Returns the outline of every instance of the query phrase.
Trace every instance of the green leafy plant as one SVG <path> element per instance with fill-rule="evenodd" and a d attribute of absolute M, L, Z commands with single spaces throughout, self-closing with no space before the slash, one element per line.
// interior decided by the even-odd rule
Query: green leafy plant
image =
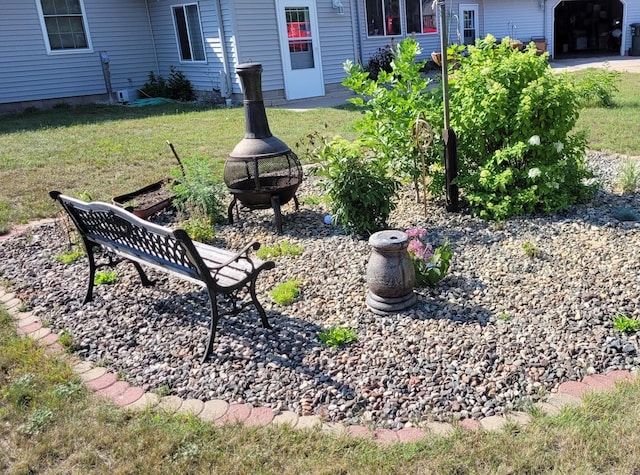
<path fill-rule="evenodd" d="M 83 395 L 85 392 L 85 386 L 81 382 L 77 381 L 69 381 L 62 384 L 59 384 L 52 389 L 51 393 L 54 398 L 61 400 L 69 399 Z"/>
<path fill-rule="evenodd" d="M 504 311 L 498 315 L 498 318 L 502 321 L 506 322 L 512 319 L 511 315 L 508 312 Z"/>
<path fill-rule="evenodd" d="M 171 66 L 168 81 L 160 75 L 156 75 L 152 70 L 148 76 L 148 80 L 139 91 L 144 97 L 158 97 L 167 98 L 180 101 L 190 101 L 195 99 L 195 95 L 192 84 L 185 76 L 182 72 L 177 70 L 174 66 Z"/>
<path fill-rule="evenodd" d="M 622 162 L 619 169 L 617 179 L 619 188 L 623 194 L 633 193 L 637 190 L 640 183 L 640 168 L 636 162 L 628 159 Z"/>
<path fill-rule="evenodd" d="M 318 332 L 318 337 L 321 342 L 326 345 L 334 348 L 354 342 L 358 340 L 358 336 L 354 329 L 335 326 L 319 333 Z"/>
<path fill-rule="evenodd" d="M 594 176 L 585 163 L 586 142 L 583 134 L 573 132 L 580 108 L 575 88 L 567 77 L 553 72 L 544 55 L 537 56 L 533 42 L 522 52 L 513 50 L 506 39 L 499 43 L 490 35 L 468 47 L 468 54 L 459 56 L 460 68 L 451 74 L 450 95 L 452 127 L 458 135 L 459 176 L 457 180 L 474 212 L 485 219 L 500 220 L 513 216 L 542 212 L 549 213 L 564 209 L 577 202 L 584 202 L 592 197 L 597 185 L 588 181 Z"/>
<path fill-rule="evenodd" d="M 26 422 L 22 424 L 18 427 L 18 431 L 26 435 L 32 436 L 41 432 L 42 430 L 53 416 L 53 412 L 51 410 L 43 408 L 36 408 L 29 416 Z"/>
<path fill-rule="evenodd" d="M 539 257 L 541 253 L 540 249 L 536 247 L 536 245 L 530 241 L 526 241 L 522 243 L 522 248 L 526 256 L 533 259 L 534 258 Z"/>
<path fill-rule="evenodd" d="M 195 93 L 192 84 L 181 71 L 176 70 L 175 66 L 170 66 L 170 74 L 167 83 L 166 82 L 167 97 L 175 100 L 184 101 L 191 101 L 195 99 Z"/>
<path fill-rule="evenodd" d="M 634 333 L 640 330 L 640 321 L 636 319 L 627 316 L 623 314 L 619 314 L 614 317 L 613 322 L 614 328 L 623 333 Z"/>
<path fill-rule="evenodd" d="M 299 245 L 294 245 L 286 241 L 285 241 L 273 246 L 264 246 L 258 249 L 257 253 L 257 257 L 261 259 L 266 259 L 278 257 L 286 255 L 297 256 L 301 254 L 303 250 L 303 246 Z"/>
<path fill-rule="evenodd" d="M 293 279 L 279 284 L 272 290 L 270 294 L 272 299 L 277 303 L 284 306 L 290 304 L 299 296 L 301 283 L 297 280 Z"/>
<path fill-rule="evenodd" d="M 59 336 L 58 343 L 68 350 L 72 348 L 74 345 L 74 339 L 72 335 L 66 331 L 63 331 Z"/>
<path fill-rule="evenodd" d="M 215 236 L 215 231 L 209 219 L 201 213 L 195 212 L 190 215 L 188 219 L 182 222 L 180 226 L 189 235 L 192 240 L 202 242 L 212 242 Z"/>
<path fill-rule="evenodd" d="M 392 73 L 392 62 L 394 58 L 394 53 L 390 45 L 386 46 L 378 49 L 368 60 L 366 64 L 363 68 L 364 71 L 368 73 L 368 77 L 373 80 L 377 80 L 381 72 Z"/>
<path fill-rule="evenodd" d="M 416 136 L 415 131 L 416 121 L 430 125 L 431 130 L 440 130 L 442 122 L 442 94 L 438 95 L 429 87 L 430 79 L 422 73 L 425 61 L 416 61 L 420 51 L 418 43 L 412 38 L 408 38 L 397 44 L 397 50 L 388 52 L 392 56 L 389 71 L 382 70 L 374 79 L 361 66 L 350 61 L 345 61 L 344 68 L 347 75 L 342 84 L 359 95 L 349 101 L 364 111 L 363 116 L 356 124 L 356 130 L 361 133 L 360 140 L 370 155 L 385 161 L 392 170 L 394 175 L 417 182 L 423 171 L 428 178 L 428 191 L 434 195 L 441 195 L 444 188 L 444 170 L 442 166 L 442 142 L 439 134 L 432 134 L 428 139 L 422 135 Z M 421 166 L 423 157 L 425 167 Z"/>
<path fill-rule="evenodd" d="M 211 224 L 219 221 L 224 214 L 223 200 L 226 192 L 223 184 L 216 178 L 213 172 L 213 161 L 197 156 L 182 159 L 182 168 L 171 170 L 171 174 L 175 181 L 172 182 L 171 188 L 175 195 L 175 204 L 183 211 L 193 214 L 202 214 L 207 216 Z"/>
<path fill-rule="evenodd" d="M 24 373 L 19 377 L 5 387 L 2 391 L 2 397 L 16 407 L 27 407 L 35 397 L 38 389 L 38 382 L 35 374 L 29 373 Z"/>
<path fill-rule="evenodd" d="M 618 88 L 617 84 L 620 80 L 620 72 L 605 69 L 588 69 L 584 74 L 572 75 L 574 87 L 576 91 L 579 106 L 584 107 L 610 107 L 614 105 L 613 100 L 614 93 L 618 92 Z"/>
<path fill-rule="evenodd" d="M 334 222 L 341 225 L 350 233 L 366 236 L 386 227 L 388 218 L 395 205 L 392 201 L 399 187 L 399 181 L 389 173 L 386 160 L 382 158 L 369 156 L 368 151 L 360 141 L 350 142 L 340 137 L 336 137 L 331 142 L 325 142 L 316 152 L 315 161 L 319 165 L 318 173 L 325 178 L 321 185 L 325 190 L 331 206 Z"/>
<path fill-rule="evenodd" d="M 445 277 L 450 265 L 452 254 L 450 243 L 447 241 L 443 244 L 434 248 L 431 243 L 425 242 L 426 230 L 422 228 L 414 228 L 406 230 L 409 240 L 407 250 L 412 260 L 416 275 L 416 287 L 435 286 Z"/>
<path fill-rule="evenodd" d="M 85 252 L 83 248 L 79 246 L 73 246 L 72 248 L 62 253 L 55 256 L 55 259 L 59 262 L 69 265 L 74 263 L 84 256 Z"/>
<path fill-rule="evenodd" d="M 101 271 L 96 272 L 94 280 L 94 285 L 107 285 L 115 283 L 117 279 L 117 273 L 113 270 L 107 270 Z"/>
<path fill-rule="evenodd" d="M 318 205 L 323 201 L 322 197 L 321 197 L 314 195 L 310 195 L 301 198 L 301 204 L 313 206 Z"/>
<path fill-rule="evenodd" d="M 90 202 L 93 200 L 92 197 L 89 192 L 85 191 L 83 191 L 78 194 L 78 199 L 79 199 L 86 202 Z"/>

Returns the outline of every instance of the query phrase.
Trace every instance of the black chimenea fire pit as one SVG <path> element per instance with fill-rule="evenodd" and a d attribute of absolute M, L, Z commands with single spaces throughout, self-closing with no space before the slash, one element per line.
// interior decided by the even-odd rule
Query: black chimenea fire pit
<path fill-rule="evenodd" d="M 299 204 L 295 194 L 302 180 L 302 168 L 298 158 L 285 143 L 271 134 L 262 97 L 261 81 L 262 65 L 258 63 L 247 63 L 236 66 L 236 71 L 240 78 L 244 90 L 245 135 L 229 155 L 224 168 L 224 182 L 234 197 L 228 209 L 229 222 L 233 224 L 233 211 L 239 201 L 244 210 L 267 209 L 271 207 L 274 211 L 277 230 L 282 234 L 282 221 L 281 206 L 293 199 L 297 211 Z"/>

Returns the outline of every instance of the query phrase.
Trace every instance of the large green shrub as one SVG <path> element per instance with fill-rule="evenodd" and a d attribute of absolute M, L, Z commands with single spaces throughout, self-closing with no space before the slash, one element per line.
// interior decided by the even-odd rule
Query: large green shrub
<path fill-rule="evenodd" d="M 326 179 L 323 183 L 333 214 L 333 220 L 352 233 L 363 236 L 369 235 L 386 227 L 388 218 L 395 205 L 393 200 L 400 183 L 388 172 L 387 161 L 371 155 L 360 141 L 351 142 L 336 136 L 332 141 L 325 142 L 315 151 L 315 158 L 319 166 L 318 173 Z"/>
<path fill-rule="evenodd" d="M 402 177 L 407 177 L 416 182 L 420 176 L 422 167 L 420 152 L 414 137 L 414 126 L 417 119 L 421 118 L 433 126 L 433 130 L 439 131 L 442 120 L 441 97 L 427 89 L 431 81 L 421 73 L 425 62 L 415 61 L 420 51 L 418 43 L 413 38 L 407 38 L 398 44 L 395 51 L 390 50 L 393 58 L 390 64 L 390 72 L 381 70 L 375 80 L 370 78 L 370 74 L 357 64 L 347 61 L 344 65 L 347 76 L 342 83 L 360 96 L 349 100 L 364 111 L 362 118 L 357 123 L 356 128 L 361 134 L 360 138 L 373 155 L 388 161 L 393 171 Z M 425 152 L 426 172 L 431 177 L 442 174 L 442 143 L 438 133 Z M 430 188 L 431 193 L 442 194 L 442 180 L 432 180 Z"/>
<path fill-rule="evenodd" d="M 584 180 L 593 177 L 585 165 L 586 142 L 582 134 L 572 134 L 580 108 L 574 85 L 565 76 L 554 74 L 548 65 L 546 55 L 537 56 L 533 45 L 521 52 L 511 48 L 507 38 L 499 43 L 490 35 L 468 47 L 468 55 L 459 57 L 459 68 L 450 75 L 451 124 L 458 136 L 458 153 L 460 160 L 460 174 L 458 181 L 474 211 L 484 218 L 500 220 L 516 215 L 560 210 L 590 197 L 594 186 L 586 186 Z"/>

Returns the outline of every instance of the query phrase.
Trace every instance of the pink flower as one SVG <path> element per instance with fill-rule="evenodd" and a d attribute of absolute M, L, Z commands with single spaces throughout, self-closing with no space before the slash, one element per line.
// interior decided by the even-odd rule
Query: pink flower
<path fill-rule="evenodd" d="M 411 238 L 417 238 L 421 240 L 426 236 L 426 229 L 422 228 L 414 228 L 406 230 L 406 234 Z"/>
<path fill-rule="evenodd" d="M 416 258 L 423 259 L 425 251 L 425 246 L 420 240 L 416 239 L 411 239 L 408 245 L 407 250 L 409 254 Z"/>

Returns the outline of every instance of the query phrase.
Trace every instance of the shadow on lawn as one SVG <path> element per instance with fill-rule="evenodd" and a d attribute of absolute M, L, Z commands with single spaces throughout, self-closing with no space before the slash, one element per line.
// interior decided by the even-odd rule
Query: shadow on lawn
<path fill-rule="evenodd" d="M 53 128 L 60 128 L 83 124 L 96 124 L 104 122 L 165 116 L 169 119 L 171 115 L 178 115 L 186 113 L 211 111 L 222 108 L 212 105 L 176 102 L 140 107 L 131 107 L 123 105 L 115 105 L 97 104 L 73 106 L 62 106 L 46 110 L 31 110 L 17 114 L 0 115 L 0 133 L 10 133 L 32 131 Z M 243 111 L 239 107 L 237 113 L 241 115 Z"/>

